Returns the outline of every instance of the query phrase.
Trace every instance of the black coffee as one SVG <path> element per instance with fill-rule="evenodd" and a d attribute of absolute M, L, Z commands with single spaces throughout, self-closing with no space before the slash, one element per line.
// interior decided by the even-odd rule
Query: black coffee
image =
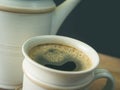
<path fill-rule="evenodd" d="M 29 55 L 32 59 L 41 64 L 47 67 L 59 70 L 68 71 L 76 71 L 85 70 L 91 67 L 92 64 L 90 60 L 87 55 L 86 56 L 83 52 L 72 47 L 60 44 L 56 44 L 53 43 L 49 44 L 45 44 L 39 45 L 33 48 L 29 51 Z"/>
<path fill-rule="evenodd" d="M 59 65 L 46 64 L 45 66 L 47 66 L 47 67 L 59 70 L 70 71 L 74 71 L 75 67 L 76 69 L 76 65 L 73 61 L 69 61 L 64 64 L 59 66 Z M 69 68 L 68 69 L 68 67 L 69 67 Z"/>

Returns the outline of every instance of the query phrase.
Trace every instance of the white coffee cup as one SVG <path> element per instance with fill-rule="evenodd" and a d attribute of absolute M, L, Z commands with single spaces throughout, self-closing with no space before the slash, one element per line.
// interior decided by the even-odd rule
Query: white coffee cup
<path fill-rule="evenodd" d="M 114 79 L 110 73 L 107 70 L 103 69 L 96 69 L 99 63 L 99 57 L 96 51 L 90 46 L 80 41 L 69 37 L 54 35 L 45 35 L 41 36 L 38 36 L 31 38 L 24 43 L 22 47 L 22 52 L 25 58 L 23 62 L 24 79 L 23 82 L 23 89 L 21 90 L 88 90 L 91 83 L 97 79 L 102 78 L 106 78 L 107 80 L 106 86 L 105 86 L 103 90 L 114 90 Z M 36 62 L 29 57 L 28 53 L 31 49 L 32 48 L 38 45 L 45 44 L 47 43 L 54 43 L 71 46 L 79 50 L 80 50 L 86 54 L 90 59 L 92 63 L 92 65 L 89 69 L 81 71 L 73 71 L 75 72 L 67 71 L 62 71 L 49 68 L 42 65 Z"/>

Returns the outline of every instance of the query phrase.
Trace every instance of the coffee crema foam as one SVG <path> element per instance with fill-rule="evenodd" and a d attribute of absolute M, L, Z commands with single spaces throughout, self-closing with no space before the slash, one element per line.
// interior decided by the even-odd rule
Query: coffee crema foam
<path fill-rule="evenodd" d="M 91 67 L 92 65 L 92 64 L 88 56 L 81 51 L 69 46 L 60 44 L 51 43 L 49 44 L 43 44 L 33 47 L 29 52 L 29 56 L 34 60 L 40 64 L 45 65 L 43 66 L 47 66 L 48 64 L 48 66 L 53 65 L 55 67 L 59 67 L 59 66 L 63 69 L 55 68 L 53 69 L 57 69 L 66 71 L 78 71 L 85 70 Z M 73 67 L 71 70 L 68 69 L 70 68 Z"/>

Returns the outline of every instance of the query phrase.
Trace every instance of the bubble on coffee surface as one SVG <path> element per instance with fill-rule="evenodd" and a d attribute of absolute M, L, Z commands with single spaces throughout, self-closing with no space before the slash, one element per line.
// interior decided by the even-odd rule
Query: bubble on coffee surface
<path fill-rule="evenodd" d="M 31 49 L 29 53 L 30 57 L 37 62 L 47 67 L 59 70 L 68 71 L 77 71 L 84 70 L 90 68 L 91 64 L 90 60 L 89 59 L 85 54 L 78 50 L 72 47 L 66 46 L 67 45 L 55 44 L 42 44 L 44 45 L 39 45 Z"/>

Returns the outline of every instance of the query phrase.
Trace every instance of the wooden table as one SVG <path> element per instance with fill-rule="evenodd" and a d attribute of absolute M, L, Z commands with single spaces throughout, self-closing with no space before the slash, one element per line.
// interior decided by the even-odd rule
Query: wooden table
<path fill-rule="evenodd" d="M 109 70 L 111 72 L 115 79 L 115 90 L 120 90 L 120 58 L 117 58 L 102 54 L 99 54 L 100 58 L 100 61 L 99 68 L 103 68 Z M 101 90 L 102 86 L 103 88 L 105 84 L 105 79 L 100 79 L 96 81 L 91 85 L 90 90 Z M 0 89 L 0 90 L 4 90 L 2 89 Z"/>
<path fill-rule="evenodd" d="M 99 54 L 100 58 L 100 61 L 99 68 L 103 68 L 109 70 L 112 74 L 115 79 L 115 90 L 120 90 L 120 58 L 118 58 L 112 57 L 107 55 Z M 91 85 L 91 86 L 90 90 L 101 90 L 101 89 L 105 84 L 105 79 L 100 79 L 96 81 Z"/>

